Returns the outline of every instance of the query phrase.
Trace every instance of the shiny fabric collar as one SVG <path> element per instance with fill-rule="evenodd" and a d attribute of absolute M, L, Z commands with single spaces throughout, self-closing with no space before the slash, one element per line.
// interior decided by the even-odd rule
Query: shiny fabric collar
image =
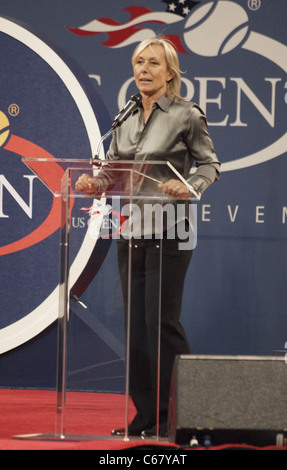
<path fill-rule="evenodd" d="M 161 108 L 164 112 L 168 112 L 171 105 L 173 101 L 173 99 L 171 99 L 165 94 L 156 102 L 155 102 L 153 106 L 155 106 L 155 105 Z M 133 112 L 136 113 L 140 110 L 138 109 L 142 109 L 142 105 Z"/>

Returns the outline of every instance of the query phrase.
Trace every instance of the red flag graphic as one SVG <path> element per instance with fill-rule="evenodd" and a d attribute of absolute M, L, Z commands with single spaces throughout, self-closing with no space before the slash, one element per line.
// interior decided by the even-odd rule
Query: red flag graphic
<path fill-rule="evenodd" d="M 124 47 L 136 42 L 140 42 L 156 35 L 153 29 L 150 29 L 145 26 L 140 28 L 140 26 L 148 23 L 165 25 L 175 23 L 183 20 L 182 16 L 177 14 L 166 12 L 154 12 L 144 7 L 136 6 L 127 8 L 122 11 L 128 11 L 131 17 L 129 21 L 125 23 L 120 23 L 111 18 L 104 18 L 96 19 L 84 25 L 77 28 L 67 28 L 71 33 L 83 36 L 96 35 L 107 32 L 109 39 L 101 44 L 111 48 L 117 48 Z M 175 35 L 164 35 L 173 42 L 178 52 L 186 53 L 179 36 Z"/>

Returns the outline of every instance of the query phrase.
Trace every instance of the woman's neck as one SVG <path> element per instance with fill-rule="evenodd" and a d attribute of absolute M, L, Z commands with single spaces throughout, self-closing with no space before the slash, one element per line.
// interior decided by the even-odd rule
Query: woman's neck
<path fill-rule="evenodd" d="M 158 101 L 158 100 L 163 94 L 156 96 L 158 95 L 153 95 L 151 96 L 142 94 L 142 100 L 143 112 L 144 120 L 146 120 L 148 118 L 152 111 L 154 103 Z"/>

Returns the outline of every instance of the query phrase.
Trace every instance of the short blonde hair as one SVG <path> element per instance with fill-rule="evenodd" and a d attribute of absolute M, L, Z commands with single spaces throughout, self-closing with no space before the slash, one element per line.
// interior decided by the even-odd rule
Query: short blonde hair
<path fill-rule="evenodd" d="M 180 94 L 181 82 L 181 73 L 179 63 L 178 55 L 175 47 L 171 41 L 164 37 L 155 37 L 142 41 L 136 48 L 132 56 L 132 64 L 134 65 L 137 58 L 145 48 L 155 45 L 160 45 L 164 48 L 167 64 L 168 70 L 174 72 L 174 77 L 168 82 L 167 87 L 167 95 L 172 99 L 176 97 L 181 98 Z"/>

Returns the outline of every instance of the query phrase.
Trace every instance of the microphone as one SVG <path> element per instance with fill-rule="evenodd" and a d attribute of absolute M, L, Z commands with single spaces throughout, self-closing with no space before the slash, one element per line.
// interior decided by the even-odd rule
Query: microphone
<path fill-rule="evenodd" d="M 116 115 L 112 124 L 112 129 L 114 129 L 119 126 L 121 126 L 124 121 L 140 106 L 142 98 L 140 93 L 132 95 L 130 99 L 122 110 Z"/>
<path fill-rule="evenodd" d="M 130 99 L 125 106 L 115 117 L 113 121 L 111 129 L 100 139 L 97 149 L 97 153 L 96 154 L 91 161 L 92 163 L 96 164 L 96 162 L 99 158 L 99 151 L 102 144 L 112 133 L 115 128 L 122 125 L 123 122 L 140 106 L 142 99 L 141 94 L 137 93 L 139 94 L 136 94 L 132 95 Z"/>

